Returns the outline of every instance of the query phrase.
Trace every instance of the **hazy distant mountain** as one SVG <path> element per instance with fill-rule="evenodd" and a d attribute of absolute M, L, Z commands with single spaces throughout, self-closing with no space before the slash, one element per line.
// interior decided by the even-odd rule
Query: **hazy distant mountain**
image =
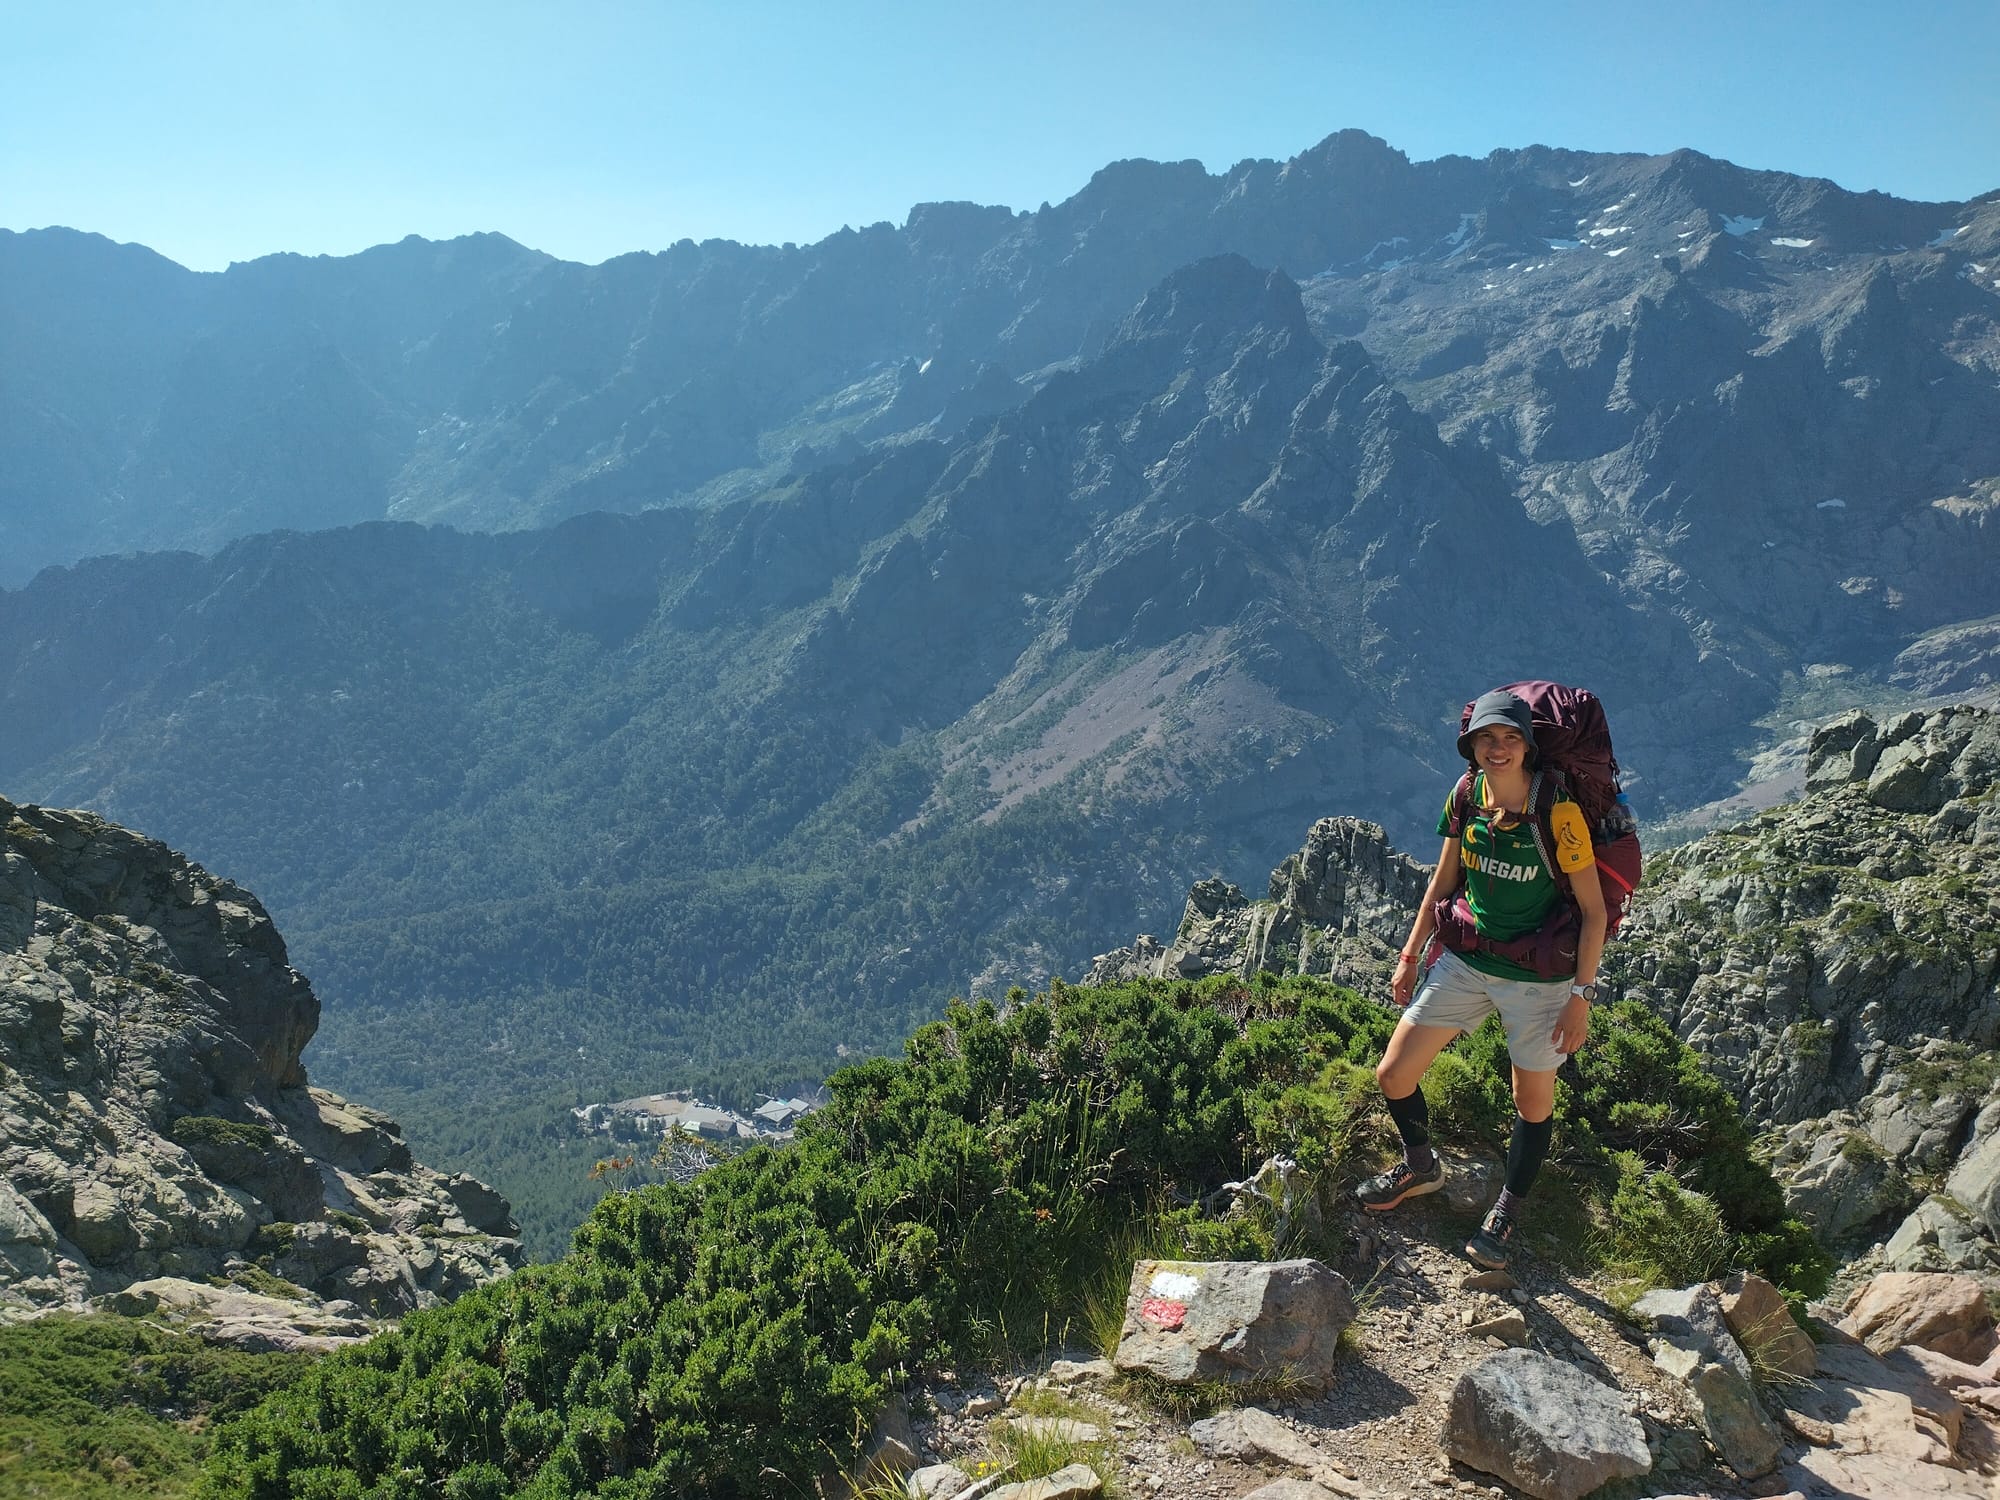
<path fill-rule="evenodd" d="M 1914 475 L 1875 429 L 1936 448 L 1992 430 L 1996 206 L 1918 204 L 1680 153 L 1652 158 L 1535 149 L 1414 164 L 1375 138 L 1349 130 L 1286 163 L 1246 162 L 1216 177 L 1194 164 L 1115 163 L 1067 202 L 1028 215 L 964 204 L 919 204 L 901 229 L 881 224 L 798 249 L 690 242 L 589 267 L 553 261 L 492 235 L 436 245 L 413 239 L 344 259 L 277 256 L 198 276 L 139 249 L 61 230 L 0 236 L 0 415 L 10 461 L 0 485 L 0 583 L 22 581 L 44 563 L 136 547 L 212 546 L 271 526 L 319 527 L 384 516 L 496 529 L 753 490 L 800 466 L 911 431 L 941 436 L 1022 398 L 1051 366 L 1094 354 L 1136 298 L 1181 264 L 1228 252 L 1301 281 L 1320 334 L 1358 337 L 1452 437 L 1502 453 L 1524 495 L 1597 531 L 1606 507 L 1636 515 L 1651 541 L 1780 473 L 1786 502 L 1844 499 L 1851 509 L 1948 497 L 1993 472 L 1989 449 Z M 1824 423 L 1851 380 L 1888 382 L 1823 450 L 1792 440 L 1746 474 L 1735 459 L 1770 424 Z M 1615 458 L 1605 476 L 1573 470 Z M 1802 389 L 1804 363 L 1827 377 Z"/>

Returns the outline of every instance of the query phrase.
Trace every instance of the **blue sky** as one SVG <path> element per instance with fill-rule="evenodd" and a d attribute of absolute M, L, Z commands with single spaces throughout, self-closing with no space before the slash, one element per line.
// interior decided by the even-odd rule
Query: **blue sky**
<path fill-rule="evenodd" d="M 1289 157 L 1344 126 L 1366 128 L 1417 159 L 1535 144 L 1654 152 L 1689 146 L 1731 160 L 1924 199 L 1961 199 L 2000 187 L 2000 2 L 1944 0 L 1913 5 L 1687 0 L 1661 6 L 1437 0 L 1048 3 L 716 3 L 266 0 L 40 4 L 0 1 L 0 228 L 65 224 L 148 245 L 198 270 L 281 250 L 344 254 L 415 232 L 435 239 L 488 228 L 563 257 L 588 261 L 690 238 L 812 242 L 848 224 L 903 220 L 913 202 L 959 197 L 1029 209 L 1071 195 L 1107 160 L 1197 158 L 1218 173 L 1244 157 Z"/>

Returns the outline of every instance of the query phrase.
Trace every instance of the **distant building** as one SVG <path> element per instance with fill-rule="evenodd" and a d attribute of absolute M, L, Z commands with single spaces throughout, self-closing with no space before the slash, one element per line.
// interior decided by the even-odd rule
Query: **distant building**
<path fill-rule="evenodd" d="M 587 1132 L 605 1132 L 617 1139 L 677 1133 L 714 1140 L 751 1139 L 789 1131 L 796 1121 L 816 1107 L 809 1101 L 800 1099 L 773 1099 L 758 1107 L 752 1119 L 699 1101 L 684 1091 L 640 1096 L 607 1104 L 601 1103 L 571 1109 L 579 1128 Z"/>
<path fill-rule="evenodd" d="M 753 1116 L 759 1125 L 768 1130 L 779 1131 L 789 1130 L 801 1118 L 812 1111 L 814 1106 L 811 1102 L 797 1098 L 784 1099 L 772 1099 L 761 1105 L 753 1112 Z"/>

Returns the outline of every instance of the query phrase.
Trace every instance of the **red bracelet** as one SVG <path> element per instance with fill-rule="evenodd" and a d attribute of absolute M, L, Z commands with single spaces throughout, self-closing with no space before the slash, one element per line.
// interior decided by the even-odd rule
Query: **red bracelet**
<path fill-rule="evenodd" d="M 1408 951 L 1400 953 L 1399 958 L 1402 960 L 1414 960 L 1420 956 L 1418 952 Z"/>

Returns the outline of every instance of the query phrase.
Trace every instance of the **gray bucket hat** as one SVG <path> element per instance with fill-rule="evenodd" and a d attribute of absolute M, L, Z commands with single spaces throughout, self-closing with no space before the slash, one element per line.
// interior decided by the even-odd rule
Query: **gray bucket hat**
<path fill-rule="evenodd" d="M 1527 702 L 1513 693 L 1502 690 L 1493 690 L 1481 695 L 1474 703 L 1471 716 L 1457 742 L 1459 753 L 1469 762 L 1473 761 L 1472 744 L 1473 735 L 1481 728 L 1497 725 L 1512 727 L 1521 733 L 1530 752 L 1530 761 L 1536 748 L 1531 709 Z"/>

